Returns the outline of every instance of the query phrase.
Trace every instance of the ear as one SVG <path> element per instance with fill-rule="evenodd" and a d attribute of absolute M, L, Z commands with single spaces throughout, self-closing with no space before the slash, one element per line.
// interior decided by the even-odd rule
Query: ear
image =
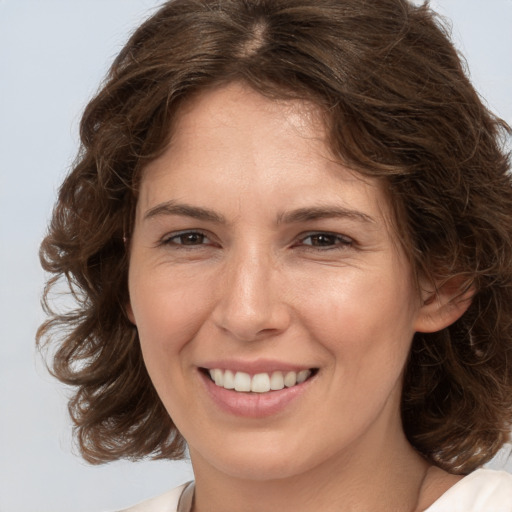
<path fill-rule="evenodd" d="M 131 323 L 135 326 L 137 325 L 135 319 L 135 318 L 132 307 L 130 302 L 128 302 L 125 307 L 125 312 L 127 316 Z"/>
<path fill-rule="evenodd" d="M 421 283 L 421 298 L 422 302 L 415 323 L 415 331 L 428 333 L 440 331 L 457 321 L 466 311 L 470 305 L 475 291 L 472 285 L 468 286 L 467 281 L 461 275 L 450 279 L 442 283 Z"/>

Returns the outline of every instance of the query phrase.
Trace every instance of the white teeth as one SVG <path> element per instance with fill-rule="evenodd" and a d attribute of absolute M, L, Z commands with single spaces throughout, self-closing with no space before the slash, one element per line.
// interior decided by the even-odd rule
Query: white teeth
<path fill-rule="evenodd" d="M 299 384 L 305 381 L 311 375 L 311 371 L 309 370 L 303 370 L 297 373 L 297 383 L 299 383 Z"/>
<path fill-rule="evenodd" d="M 209 371 L 210 376 L 217 386 L 230 390 L 234 390 L 238 392 L 246 392 L 263 393 L 281 390 L 285 387 L 289 388 L 302 383 L 309 378 L 311 374 L 311 370 L 302 370 L 298 372 L 291 371 L 284 373 L 281 371 L 275 371 L 270 375 L 267 373 L 260 373 L 253 376 L 245 372 L 233 372 L 229 370 L 213 369 Z"/>
<path fill-rule="evenodd" d="M 259 393 L 269 392 L 271 388 L 270 385 L 270 376 L 266 373 L 261 373 L 253 376 L 251 384 L 251 391 Z"/>
<path fill-rule="evenodd" d="M 221 371 L 223 370 L 217 369 L 213 369 L 215 370 L 210 370 L 210 374 L 216 385 L 222 387 L 223 385 L 224 372 Z"/>
<path fill-rule="evenodd" d="M 236 372 L 234 379 L 234 389 L 239 392 L 247 392 L 251 391 L 251 379 L 250 375 L 244 372 Z"/>
<path fill-rule="evenodd" d="M 284 384 L 286 387 L 290 387 L 294 386 L 297 382 L 297 373 L 293 371 L 287 372 L 284 378 Z"/>
<path fill-rule="evenodd" d="M 280 390 L 284 388 L 284 378 L 282 372 L 278 371 L 272 373 L 272 375 L 270 379 L 270 389 L 273 390 Z"/>
<path fill-rule="evenodd" d="M 232 371 L 228 370 L 227 369 L 224 373 L 224 378 L 223 387 L 226 389 L 235 389 L 235 377 Z"/>

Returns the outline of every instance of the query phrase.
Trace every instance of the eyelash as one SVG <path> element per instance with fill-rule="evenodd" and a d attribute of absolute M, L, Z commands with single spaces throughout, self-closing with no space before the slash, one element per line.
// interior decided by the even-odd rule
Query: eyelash
<path fill-rule="evenodd" d="M 316 251 L 341 250 L 354 245 L 354 241 L 349 237 L 335 233 L 319 231 L 304 234 L 297 238 L 292 247 L 301 247 L 306 250 Z M 163 238 L 159 245 L 167 245 L 182 249 L 188 250 L 214 244 L 210 239 L 206 233 L 199 230 L 184 230 L 186 231 L 177 232 Z M 203 237 L 200 244 L 177 243 L 176 240 L 182 238 L 189 236 Z M 326 239 L 330 239 L 331 243 L 316 246 L 311 243 L 304 243 L 308 239 L 313 239 L 323 237 Z M 204 244 L 204 240 L 208 240 L 209 244 Z"/>

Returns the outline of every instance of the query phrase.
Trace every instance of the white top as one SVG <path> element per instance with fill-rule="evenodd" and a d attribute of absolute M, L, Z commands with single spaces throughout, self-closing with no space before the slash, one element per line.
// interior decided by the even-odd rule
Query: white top
<path fill-rule="evenodd" d="M 512 475 L 504 471 L 498 471 L 487 469 L 479 469 L 462 479 L 452 487 L 424 512 L 512 512 Z M 188 484 L 184 484 L 162 495 L 143 502 L 122 512 L 178 512 L 178 504 L 183 491 Z M 188 506 L 183 512 L 189 511 Z"/>
<path fill-rule="evenodd" d="M 188 486 L 188 482 L 178 487 L 159 496 L 152 498 L 127 509 L 118 512 L 177 512 L 179 501 L 184 489 Z"/>
<path fill-rule="evenodd" d="M 479 469 L 468 475 L 453 486 L 424 512 L 512 512 L 512 474 L 502 471 L 496 471 L 488 469 Z"/>

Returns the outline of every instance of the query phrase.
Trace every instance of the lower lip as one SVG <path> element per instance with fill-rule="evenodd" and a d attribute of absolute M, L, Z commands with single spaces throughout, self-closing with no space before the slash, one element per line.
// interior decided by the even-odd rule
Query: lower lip
<path fill-rule="evenodd" d="M 309 387 L 311 378 L 302 383 L 291 387 L 276 391 L 272 391 L 265 393 L 255 393 L 237 392 L 233 390 L 228 390 L 215 384 L 207 375 L 200 371 L 199 373 L 206 387 L 207 393 L 213 401 L 220 409 L 233 415 L 251 418 L 261 418 L 275 415 L 283 411 L 301 396 Z"/>

